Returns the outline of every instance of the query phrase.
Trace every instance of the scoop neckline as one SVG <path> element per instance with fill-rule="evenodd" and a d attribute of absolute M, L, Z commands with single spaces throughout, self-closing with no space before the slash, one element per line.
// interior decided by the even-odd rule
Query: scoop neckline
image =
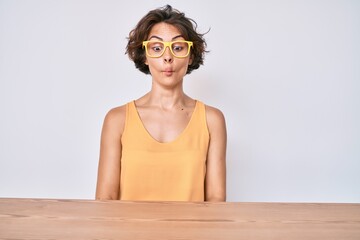
<path fill-rule="evenodd" d="M 195 99 L 195 106 L 193 111 L 192 111 L 190 119 L 187 124 L 185 128 L 180 132 L 176 138 L 168 142 L 162 142 L 154 138 L 146 128 L 142 120 L 138 111 L 134 100 L 131 102 L 134 109 L 136 113 L 137 118 L 144 131 L 149 139 L 158 144 L 165 145 L 173 144 L 174 143 L 181 139 L 183 135 L 187 132 L 192 122 L 196 111 L 197 111 L 199 103 L 199 101 Z"/>

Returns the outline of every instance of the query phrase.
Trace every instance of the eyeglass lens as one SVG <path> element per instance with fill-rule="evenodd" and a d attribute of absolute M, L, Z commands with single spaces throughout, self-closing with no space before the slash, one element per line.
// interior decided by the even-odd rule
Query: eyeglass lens
<path fill-rule="evenodd" d="M 189 44 L 186 42 L 172 42 L 170 45 L 170 49 L 173 55 L 177 57 L 185 57 L 187 54 L 188 56 L 189 48 Z M 158 57 L 162 55 L 165 50 L 165 47 L 163 42 L 159 42 L 151 41 L 153 42 L 148 42 L 147 45 L 146 49 L 149 56 L 154 57 Z"/>

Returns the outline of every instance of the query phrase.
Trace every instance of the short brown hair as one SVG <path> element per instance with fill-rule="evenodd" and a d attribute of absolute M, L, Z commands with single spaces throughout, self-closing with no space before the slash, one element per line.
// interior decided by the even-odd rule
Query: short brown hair
<path fill-rule="evenodd" d="M 193 41 L 193 48 L 191 53 L 192 59 L 192 63 L 188 67 L 187 74 L 191 73 L 194 69 L 198 69 L 203 63 L 206 45 L 206 43 L 203 37 L 204 34 L 196 33 L 197 23 L 190 18 L 185 17 L 185 14 L 173 8 L 169 5 L 164 6 L 166 7 L 156 9 L 151 11 L 141 19 L 133 30 L 129 33 L 128 42 L 126 48 L 126 52 L 131 60 L 134 61 L 136 67 L 142 72 L 146 74 L 150 74 L 149 67 L 145 63 L 146 58 L 145 51 L 142 46 L 142 42 L 146 40 L 152 28 L 155 24 L 163 22 L 175 26 L 187 41 Z"/>

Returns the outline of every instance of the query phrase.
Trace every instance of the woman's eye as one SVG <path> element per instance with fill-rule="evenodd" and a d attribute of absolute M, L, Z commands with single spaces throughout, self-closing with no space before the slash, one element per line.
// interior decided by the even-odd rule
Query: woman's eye
<path fill-rule="evenodd" d="M 175 51 L 179 51 L 183 50 L 183 47 L 181 46 L 174 46 L 173 49 Z"/>
<path fill-rule="evenodd" d="M 161 51 L 162 49 L 162 47 L 160 46 L 154 46 L 152 49 L 157 52 Z"/>

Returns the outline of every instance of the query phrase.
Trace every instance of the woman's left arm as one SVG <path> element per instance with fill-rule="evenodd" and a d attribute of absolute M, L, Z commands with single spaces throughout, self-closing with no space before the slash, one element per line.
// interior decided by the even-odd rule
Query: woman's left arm
<path fill-rule="evenodd" d="M 210 140 L 207 158 L 206 170 L 205 189 L 205 201 L 215 201 L 217 202 L 226 201 L 226 145 L 227 139 L 226 126 L 225 119 L 221 111 L 217 109 L 212 107 L 206 106 L 206 114 L 208 127 L 210 135 Z"/>

